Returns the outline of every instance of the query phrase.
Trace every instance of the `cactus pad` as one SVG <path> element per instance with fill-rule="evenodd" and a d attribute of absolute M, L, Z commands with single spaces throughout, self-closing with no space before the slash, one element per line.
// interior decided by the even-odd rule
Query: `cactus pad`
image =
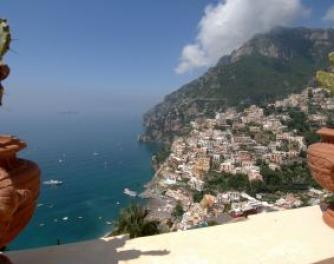
<path fill-rule="evenodd" d="M 329 60 L 331 64 L 331 66 L 333 66 L 334 68 L 334 52 L 331 52 L 329 55 Z"/>
<path fill-rule="evenodd" d="M 334 92 L 334 72 L 318 71 L 316 75 L 316 79 L 318 83 L 321 87 L 326 88 L 332 92 L 333 94 Z M 331 66 L 334 67 L 334 52 L 332 52 L 328 55 Z"/>
<path fill-rule="evenodd" d="M 0 61 L 4 60 L 3 59 L 3 57 L 10 48 L 11 38 L 10 28 L 6 20 L 0 18 Z"/>
<path fill-rule="evenodd" d="M 320 86 L 328 89 L 334 92 L 334 73 L 327 72 L 323 71 L 318 71 L 316 77 L 317 80 Z"/>

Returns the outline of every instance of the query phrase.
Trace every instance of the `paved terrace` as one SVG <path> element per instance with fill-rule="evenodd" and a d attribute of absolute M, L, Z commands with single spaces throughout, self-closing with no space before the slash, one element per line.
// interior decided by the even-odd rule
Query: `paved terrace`
<path fill-rule="evenodd" d="M 96 240 L 92 241 L 25 251 L 10 252 L 9 255 L 14 264 L 84 264 L 88 263 L 99 264 L 188 264 L 259 263 L 277 263 L 281 264 L 292 263 L 334 263 L 334 231 L 325 225 L 322 221 L 322 214 L 318 206 L 256 215 L 250 217 L 246 221 L 235 223 L 183 232 L 171 233 L 157 236 L 128 240 L 124 237 L 111 238 L 107 240 Z"/>

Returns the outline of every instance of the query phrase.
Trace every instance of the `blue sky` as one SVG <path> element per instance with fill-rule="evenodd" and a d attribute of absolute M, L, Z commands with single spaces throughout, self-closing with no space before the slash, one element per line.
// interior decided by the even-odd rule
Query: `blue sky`
<path fill-rule="evenodd" d="M 48 112 L 71 110 L 109 110 L 115 108 L 127 108 L 143 111 L 162 99 L 166 94 L 205 71 L 205 67 L 183 74 L 177 74 L 174 69 L 178 64 L 183 49 L 186 45 L 195 41 L 199 30 L 198 24 L 202 17 L 206 6 L 210 4 L 214 6 L 220 1 L 198 0 L 170 0 L 166 1 L 146 0 L 137 1 L 113 0 L 31 0 L 27 1 L 11 0 L 0 0 L 1 16 L 7 18 L 12 27 L 13 37 L 12 50 L 5 59 L 12 69 L 11 77 L 4 83 L 6 89 L 5 105 L 1 111 Z M 316 27 L 332 26 L 331 22 L 322 20 L 329 7 L 334 4 L 332 0 L 306 0 L 302 3 L 313 11 L 309 15 L 294 20 L 292 24 Z"/>

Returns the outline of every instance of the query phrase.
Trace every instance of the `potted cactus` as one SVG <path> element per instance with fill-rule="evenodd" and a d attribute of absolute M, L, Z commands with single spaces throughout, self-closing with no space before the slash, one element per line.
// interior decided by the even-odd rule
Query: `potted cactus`
<path fill-rule="evenodd" d="M 317 133 L 321 136 L 321 143 L 317 143 L 310 146 L 308 150 L 308 162 L 312 175 L 321 186 L 331 192 L 334 192 L 334 129 L 330 127 L 320 129 Z M 334 90 L 334 52 L 329 54 L 329 58 L 331 65 L 330 71 L 318 71 L 316 77 L 319 85 L 324 88 L 330 91 L 333 96 Z M 323 211 L 324 211 L 323 216 L 324 221 L 331 227 L 334 228 L 334 199 L 331 198 L 326 200 L 322 207 Z"/>
<path fill-rule="evenodd" d="M 4 56 L 8 51 L 10 49 L 11 37 L 9 25 L 8 25 L 6 20 L 0 18 L 0 106 L 2 105 L 2 100 L 4 92 L 4 88 L 1 83 L 1 81 L 2 81 L 7 78 L 10 72 L 10 67 L 9 69 L 8 65 L 4 64 L 3 59 Z"/>
<path fill-rule="evenodd" d="M 329 60 L 331 65 L 329 71 L 318 71 L 316 75 L 316 79 L 319 85 L 320 86 L 325 88 L 331 92 L 333 95 L 334 91 L 334 52 L 331 52 L 329 55 Z"/>
<path fill-rule="evenodd" d="M 17 158 L 17 153 L 27 146 L 24 142 L 12 136 L 6 135 L 0 135 L 0 250 L 3 248 L 18 235 L 30 220 L 33 214 L 39 193 L 40 185 L 40 172 L 39 168 L 35 163 L 23 159 Z M 3 62 L 3 58 L 10 46 L 11 38 L 10 29 L 6 20 L 0 18 L 0 82 L 9 75 L 10 71 L 8 66 Z M 0 102 L 1 104 L 4 88 L 0 83 Z M 7 263 L 4 256 L 0 254 L 0 263 Z"/>

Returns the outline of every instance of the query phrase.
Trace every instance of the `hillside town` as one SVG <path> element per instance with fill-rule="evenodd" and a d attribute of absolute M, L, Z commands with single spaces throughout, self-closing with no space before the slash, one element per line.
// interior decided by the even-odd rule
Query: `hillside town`
<path fill-rule="evenodd" d="M 324 88 L 308 88 L 298 94 L 292 94 L 287 98 L 261 107 L 253 105 L 239 112 L 234 108 L 230 108 L 221 113 L 216 113 L 214 118 L 199 118 L 191 122 L 191 130 L 188 135 L 178 138 L 172 143 L 168 157 L 160 165 L 153 180 L 149 183 L 143 197 L 151 199 L 152 217 L 169 224 L 172 230 L 186 230 L 194 227 L 225 223 L 252 214 L 318 204 L 328 194 L 316 185 L 312 186 L 308 169 L 305 165 L 306 151 L 308 145 L 317 134 L 313 133 L 320 127 L 332 122 L 334 110 L 334 100 Z M 269 182 L 269 176 L 263 174 L 265 170 L 268 175 L 275 175 L 287 171 L 292 171 L 293 188 L 303 182 L 303 188 L 282 190 L 268 189 L 264 191 L 262 187 Z M 250 189 L 240 188 L 240 184 L 250 186 Z M 301 168 L 299 171 L 290 169 Z M 256 189 L 254 186 L 262 186 Z"/>

